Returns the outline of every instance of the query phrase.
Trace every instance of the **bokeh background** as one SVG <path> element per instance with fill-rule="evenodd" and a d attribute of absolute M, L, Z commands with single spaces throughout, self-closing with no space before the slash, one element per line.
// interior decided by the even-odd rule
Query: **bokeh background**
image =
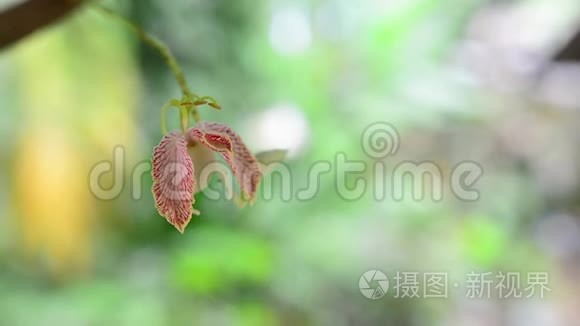
<path fill-rule="evenodd" d="M 156 213 L 150 191 L 151 177 L 145 172 L 139 190 L 132 187 L 134 166 L 150 160 L 151 150 L 161 138 L 160 109 L 168 99 L 179 96 L 179 90 L 163 60 L 121 24 L 87 7 L 0 53 L 0 325 L 580 325 L 580 67 L 573 61 L 554 61 L 554 56 L 579 29 L 580 3 L 576 0 L 362 0 L 234 0 L 119 0 L 108 4 L 169 45 L 184 69 L 194 92 L 215 97 L 224 110 L 200 109 L 204 119 L 227 123 L 240 133 L 253 151 L 285 147 L 295 190 L 307 184 L 308 169 L 317 161 L 333 162 L 337 153 L 345 153 L 349 159 L 377 163 L 361 149 L 361 133 L 372 122 L 388 121 L 398 129 L 401 139 L 399 152 L 383 161 L 390 169 L 403 160 L 433 161 L 442 169 L 445 183 L 454 165 L 465 160 L 477 161 L 485 171 L 477 186 L 481 198 L 471 203 L 458 200 L 447 189 L 442 200 L 374 200 L 371 191 L 359 200 L 347 201 L 338 196 L 333 175 L 321 176 L 319 193 L 312 200 L 263 200 L 241 210 L 229 201 L 212 201 L 199 194 L 196 205 L 201 212 L 182 235 Z M 359 291 L 359 277 L 370 268 L 384 271 L 393 283 L 396 272 L 449 272 L 449 296 L 443 299 L 395 298 L 392 289 L 380 300 L 368 300 Z M 466 297 L 466 278 L 469 271 L 522 273 L 522 288 L 528 271 L 548 272 L 550 291 L 543 297 L 512 299 Z M 112 161 L 115 145 L 124 148 L 124 188 L 113 200 L 98 199 L 89 189 L 89 172 L 99 161 Z M 369 184 L 378 177 L 369 171 L 362 175 Z M 16 2 L 1 0 L 2 9 Z"/>

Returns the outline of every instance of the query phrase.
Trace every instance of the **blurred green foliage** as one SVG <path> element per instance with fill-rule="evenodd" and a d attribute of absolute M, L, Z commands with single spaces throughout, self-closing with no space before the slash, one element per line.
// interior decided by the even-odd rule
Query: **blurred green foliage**
<path fill-rule="evenodd" d="M 468 270 L 557 270 L 560 265 L 548 259 L 537 243 L 534 225 L 547 210 L 549 200 L 516 158 L 495 147 L 496 132 L 507 113 L 485 109 L 489 106 L 527 107 L 525 98 L 507 98 L 468 80 L 449 63 L 462 41 L 468 22 L 486 2 L 425 0 L 391 1 L 274 1 L 226 0 L 174 1 L 145 0 L 115 3 L 116 8 L 168 44 L 185 70 L 193 91 L 217 98 L 224 110 L 200 109 L 204 119 L 228 123 L 255 147 L 267 137 L 258 133 L 266 113 L 293 111 L 307 127 L 292 126 L 290 120 L 277 122 L 275 130 L 293 132 L 291 140 L 303 133 L 306 140 L 286 162 L 292 171 L 293 190 L 304 188 L 312 162 L 334 161 L 336 153 L 345 153 L 352 160 L 376 163 L 361 148 L 361 132 L 373 121 L 390 121 L 401 133 L 401 151 L 386 164 L 391 170 L 398 160 L 434 160 L 447 176 L 452 166 L 462 160 L 476 160 L 484 167 L 485 177 L 481 182 L 481 200 L 461 203 L 447 188 L 443 202 L 375 200 L 369 191 L 357 201 L 346 201 L 337 194 L 333 172 L 322 176 L 314 199 L 258 201 L 255 206 L 239 210 L 229 201 L 212 201 L 198 194 L 196 206 L 203 212 L 191 222 L 183 236 L 156 214 L 151 196 L 149 175 L 143 176 L 143 198 L 131 200 L 131 186 L 126 186 L 120 196 L 113 201 L 92 200 L 78 216 L 94 222 L 81 233 L 93 245 L 88 251 L 91 263 L 84 273 L 53 277 L 49 271 L 50 255 L 44 252 L 33 260 L 19 252 L 22 212 L 10 201 L 15 188 L 12 154 L 18 152 L 26 132 L 15 122 L 26 119 L 26 88 L 35 79 L 25 73 L 29 60 L 14 68 L 21 55 L 17 49 L 0 56 L 0 123 L 0 176 L 9 182 L 0 185 L 0 325 L 292 325 L 296 324 L 327 325 L 447 325 L 462 312 L 465 288 L 450 289 L 448 300 L 366 300 L 359 291 L 358 280 L 366 270 L 379 269 L 391 276 L 398 271 L 444 271 L 461 285 Z M 70 92 L 57 95 L 57 99 L 75 98 L 94 103 L 88 109 L 81 100 L 62 129 L 71 130 L 76 155 L 91 164 L 110 158 L 110 143 L 125 145 L 131 163 L 150 160 L 150 150 L 160 140 L 159 111 L 166 99 L 178 96 L 178 89 L 161 57 L 120 27 L 86 8 L 40 37 L 62 36 L 60 52 L 46 53 L 39 66 L 61 65 Z M 288 55 L 273 45 L 273 36 L 292 43 L 291 30 L 281 36 L 272 34 L 273 17 L 290 9 L 301 14 L 311 33 L 307 48 Z M 106 139 L 121 128 L 129 135 L 126 139 Z M 126 116 L 111 108 L 111 103 L 127 105 Z M 369 170 L 361 175 L 369 183 L 375 176 Z M 121 120 L 130 122 L 134 128 L 113 123 Z M 119 86 L 117 76 L 127 76 Z M 39 89 L 50 82 L 39 81 Z"/>

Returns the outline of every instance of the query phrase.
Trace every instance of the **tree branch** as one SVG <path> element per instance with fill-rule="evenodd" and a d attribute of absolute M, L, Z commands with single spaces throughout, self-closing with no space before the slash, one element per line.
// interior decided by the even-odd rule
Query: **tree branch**
<path fill-rule="evenodd" d="M 0 49 L 4 49 L 17 41 L 42 28 L 57 21 L 69 13 L 79 5 L 81 1 L 67 0 L 28 0 L 28 1 L 10 8 L 0 13 Z"/>
<path fill-rule="evenodd" d="M 569 42 L 565 44 L 561 50 L 554 56 L 554 61 L 580 61 L 580 28 L 576 33 L 570 40 Z"/>

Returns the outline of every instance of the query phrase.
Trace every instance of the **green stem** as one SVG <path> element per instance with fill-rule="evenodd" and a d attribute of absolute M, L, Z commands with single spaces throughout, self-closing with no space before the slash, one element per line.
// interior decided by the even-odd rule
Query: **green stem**
<path fill-rule="evenodd" d="M 184 101 L 194 101 L 199 98 L 199 97 L 190 90 L 182 70 L 181 69 L 175 58 L 167 46 L 162 42 L 113 10 L 96 2 L 90 2 L 94 7 L 102 12 L 126 25 L 130 29 L 144 42 L 159 53 L 163 57 L 173 74 L 181 90 Z M 196 122 L 200 121 L 200 117 L 195 105 L 191 107 L 192 116 Z"/>
<path fill-rule="evenodd" d="M 186 106 L 182 105 L 180 101 L 174 99 L 169 101 L 162 107 L 161 114 L 161 130 L 164 135 L 168 133 L 167 125 L 166 119 L 167 111 L 172 108 L 178 108 L 179 112 L 181 124 L 181 129 L 184 134 L 187 131 L 189 124 L 188 108 Z"/>

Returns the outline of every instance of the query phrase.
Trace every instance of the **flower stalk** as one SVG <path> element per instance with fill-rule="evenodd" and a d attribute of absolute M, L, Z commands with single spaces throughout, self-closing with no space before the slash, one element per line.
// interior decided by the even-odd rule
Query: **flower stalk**
<path fill-rule="evenodd" d="M 96 2 L 91 2 L 91 6 L 110 17 L 122 23 L 131 30 L 146 44 L 160 54 L 173 74 L 182 94 L 181 100 L 170 100 L 162 109 L 162 130 L 164 134 L 168 134 L 165 122 L 165 114 L 168 108 L 175 106 L 180 109 L 180 118 L 182 131 L 188 130 L 190 114 L 195 122 L 202 121 L 197 108 L 199 105 L 207 105 L 215 109 L 221 109 L 221 107 L 214 98 L 208 96 L 200 97 L 191 91 L 182 69 L 169 49 L 162 41 L 151 35 L 135 24 L 115 11 Z"/>
<path fill-rule="evenodd" d="M 238 181 L 240 190 L 239 202 L 243 204 L 247 202 L 253 203 L 262 177 L 260 164 L 244 143 L 239 135 L 226 125 L 220 123 L 201 121 L 197 107 L 203 105 L 207 105 L 215 109 L 222 109 L 213 97 L 206 96 L 200 97 L 191 91 L 180 66 L 167 46 L 162 42 L 116 12 L 95 2 L 89 2 L 96 8 L 108 16 L 120 21 L 136 34 L 140 39 L 160 54 L 172 72 L 181 90 L 181 99 L 171 99 L 161 108 L 161 128 L 163 136 L 160 142 L 153 150 L 152 164 L 153 194 L 157 212 L 182 233 L 194 214 L 199 215 L 199 211 L 193 207 L 195 200 L 194 195 L 207 185 L 196 179 L 201 177 L 200 171 L 209 166 L 220 156 L 227 164 Z M 172 108 L 179 109 L 180 131 L 168 131 L 166 117 L 167 111 Z M 196 123 L 194 127 L 189 126 L 190 115 Z"/>

